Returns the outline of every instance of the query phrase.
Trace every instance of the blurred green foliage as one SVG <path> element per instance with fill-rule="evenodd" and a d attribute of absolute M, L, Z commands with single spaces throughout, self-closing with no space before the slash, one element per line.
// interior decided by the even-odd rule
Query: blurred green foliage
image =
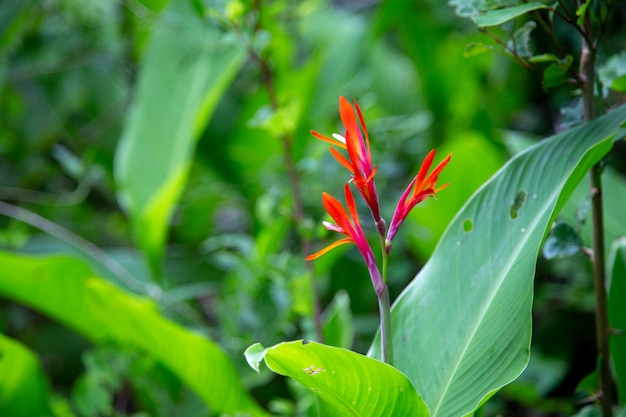
<path fill-rule="evenodd" d="M 304 263 L 304 240 L 318 248 L 329 235 L 320 225 L 322 191 L 340 194 L 342 170 L 308 130 L 330 133 L 338 130 L 337 101 L 339 95 L 358 99 L 368 125 L 378 168 L 382 210 L 390 216 L 397 198 L 430 148 L 437 148 L 439 157 L 454 152 L 453 160 L 440 179 L 452 186 L 412 214 L 395 243 L 390 262 L 390 290 L 394 299 L 424 264 L 450 220 L 471 194 L 508 159 L 512 138 L 543 136 L 581 122 L 581 106 L 563 81 L 562 61 L 546 57 L 539 72 L 524 71 L 506 56 L 488 52 L 497 46 L 468 20 L 459 18 L 450 4 L 434 0 L 341 1 L 109 0 L 0 1 L 0 203 L 0 247 L 7 256 L 62 255 L 80 263 L 105 286 L 109 282 L 155 305 L 155 318 L 211 338 L 230 359 L 245 388 L 265 410 L 281 415 L 313 413 L 314 401 L 298 387 L 264 370 L 258 376 L 246 366 L 242 351 L 256 341 L 269 346 L 284 340 L 314 336 L 312 279 L 325 311 L 326 341 L 365 353 L 378 326 L 376 304 L 365 269 L 354 249 L 337 250 L 315 263 L 313 274 Z M 0 373 L 16 372 L 8 358 L 21 354 L 30 401 L 24 415 L 91 416 L 207 416 L 217 414 L 168 361 L 123 342 L 110 345 L 84 331 L 68 330 L 68 323 L 3 290 L 0 300 Z M 582 394 L 576 385 L 596 368 L 593 335 L 593 292 L 588 259 L 580 254 L 538 263 L 534 311 L 533 358 L 524 375 L 484 405 L 485 415 L 573 415 Z M 617 0 L 601 48 L 600 76 L 607 106 L 623 101 L 625 67 L 624 46 L 626 6 Z M 607 167 L 607 244 L 626 233 L 623 212 L 626 147 L 618 142 Z M 587 191 L 582 184 L 560 217 L 589 246 Z M 522 42 L 520 52 L 537 57 L 545 55 L 546 36 L 525 25 L 524 18 L 506 28 Z M 120 145 L 139 130 L 142 147 L 120 174 Z M 298 177 L 303 218 L 293 217 L 297 209 L 286 154 L 292 155 Z M 557 25 L 554 32 L 573 50 L 578 49 L 578 34 Z M 10 415 L 19 396 L 4 401 L 10 387 L 2 377 L 0 398 L 3 413 Z M 152 187 L 145 178 L 175 171 L 175 180 Z M 177 130 L 171 124 L 178 112 L 191 115 Z M 157 42 L 164 32 L 170 47 L 165 55 Z M 183 132 L 175 143 L 170 130 Z M 126 204 L 131 197 L 142 201 L 136 206 Z M 216 64 L 219 55 L 230 61 Z M 475 55 L 466 48 L 473 42 Z"/>

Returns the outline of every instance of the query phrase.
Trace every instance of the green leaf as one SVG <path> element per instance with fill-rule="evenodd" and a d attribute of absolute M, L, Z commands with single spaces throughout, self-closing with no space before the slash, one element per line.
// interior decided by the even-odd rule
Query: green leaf
<path fill-rule="evenodd" d="M 0 384 L 0 415 L 5 416 L 25 417 L 38 416 L 49 416 L 53 414 L 49 406 L 47 382 L 43 374 L 37 357 L 24 346 L 0 333 L 0 372 L 2 376 Z"/>
<path fill-rule="evenodd" d="M 598 69 L 598 75 L 603 85 L 603 92 L 606 97 L 609 93 L 609 89 L 622 93 L 626 93 L 626 50 L 611 56 Z"/>
<path fill-rule="evenodd" d="M 428 405 L 433 416 L 460 416 L 470 414 L 496 391 L 516 378 L 528 363 L 531 331 L 531 313 L 535 267 L 540 246 L 555 215 L 589 168 L 612 148 L 610 138 L 614 136 L 626 118 L 626 105 L 587 125 L 560 134 L 539 143 L 518 154 L 477 191 L 452 221 L 429 261 L 394 303 L 392 314 L 395 366 L 407 375 Z M 372 344 L 370 356 L 379 357 L 379 339 Z M 452 185 L 445 192 L 453 192 Z"/>
<path fill-rule="evenodd" d="M 509 48 L 516 51 L 517 54 L 522 57 L 532 57 L 532 52 L 530 48 L 530 34 L 535 28 L 537 24 L 533 21 L 528 21 L 518 29 L 514 33 L 512 39 L 508 43 Z"/>
<path fill-rule="evenodd" d="M 602 174 L 603 193 L 605 239 L 605 247 L 609 248 L 618 237 L 622 236 L 626 236 L 626 225 L 624 222 L 624 208 L 626 205 L 626 180 L 624 176 L 607 166 Z M 591 246 L 593 237 L 593 229 L 590 214 L 591 210 L 590 195 L 590 185 L 588 181 L 582 181 L 576 189 L 568 201 L 559 214 L 558 218 L 573 225 L 578 225 L 581 229 L 580 233 L 585 246 Z"/>
<path fill-rule="evenodd" d="M 557 221 L 552 227 L 550 234 L 543 245 L 542 252 L 546 259 L 550 259 L 561 258 L 571 256 L 579 252 L 583 244 L 581 237 L 572 226 L 565 222 Z"/>
<path fill-rule="evenodd" d="M 502 8 L 488 11 L 480 14 L 474 17 L 474 21 L 478 27 L 486 27 L 499 25 L 515 18 L 531 11 L 541 9 L 547 8 L 547 6 L 541 3 L 535 2 L 530 2 L 511 7 Z"/>
<path fill-rule="evenodd" d="M 576 14 L 577 18 L 576 23 L 579 27 L 584 25 L 585 17 L 588 7 L 591 2 L 591 0 L 587 0 L 576 10 Z"/>
<path fill-rule="evenodd" d="M 147 255 L 154 272 L 158 271 L 170 217 L 185 185 L 196 142 L 217 103 L 243 62 L 244 54 L 235 39 L 224 34 L 218 28 L 210 26 L 193 10 L 191 1 L 173 0 L 160 17 L 141 64 L 138 85 L 116 154 L 115 171 L 119 201 L 131 218 L 134 236 L 139 246 Z"/>
<path fill-rule="evenodd" d="M 543 77 L 543 84 L 545 89 L 558 86 L 566 82 L 567 80 L 567 72 L 573 61 L 572 55 L 568 55 L 566 58 L 550 65 L 544 72 Z"/>
<path fill-rule="evenodd" d="M 348 350 L 305 341 L 295 341 L 279 344 L 264 350 L 264 359 L 267 366 L 276 373 L 290 377 L 301 383 L 320 398 L 323 416 L 348 416 L 363 417 L 386 416 L 408 416 L 417 417 L 429 415 L 427 407 L 406 376 L 392 366 Z M 262 346 L 257 344 L 250 347 L 248 351 L 253 350 L 255 361 L 260 361 L 262 355 L 258 353 Z"/>
<path fill-rule="evenodd" d="M 602 416 L 602 412 L 599 405 L 588 405 L 580 409 L 573 417 L 598 417 Z"/>
<path fill-rule="evenodd" d="M 322 317 L 323 323 L 324 340 L 326 344 L 333 346 L 349 349 L 352 347 L 355 332 L 352 313 L 350 309 L 350 299 L 348 293 L 344 290 L 339 290 L 324 312 Z"/>
<path fill-rule="evenodd" d="M 60 256 L 34 257 L 0 252 L 0 295 L 25 305 L 47 315 L 83 335 L 97 344 L 113 344 L 144 352 L 159 361 L 198 394 L 214 412 L 249 412 L 253 415 L 265 415 L 244 390 L 230 358 L 215 344 L 207 338 L 192 332 L 162 317 L 151 300 L 126 293 L 105 281 L 96 277 L 86 264 L 73 258 Z"/>
<path fill-rule="evenodd" d="M 611 248 L 608 262 L 610 282 L 608 300 L 608 308 L 609 320 L 611 328 L 616 330 L 616 334 L 611 335 L 610 342 L 610 349 L 615 372 L 619 399 L 619 404 L 623 406 L 626 405 L 626 355 L 623 353 L 626 352 L 626 304 L 624 300 L 626 296 L 626 238 L 622 237 L 615 241 Z"/>
<path fill-rule="evenodd" d="M 479 55 L 491 51 L 496 50 L 495 46 L 485 44 L 481 42 L 470 42 L 466 47 L 463 53 L 464 57 L 471 57 Z"/>
<path fill-rule="evenodd" d="M 260 363 L 265 357 L 266 349 L 259 343 L 255 343 L 246 349 L 244 355 L 248 363 L 255 371 L 260 372 Z"/>

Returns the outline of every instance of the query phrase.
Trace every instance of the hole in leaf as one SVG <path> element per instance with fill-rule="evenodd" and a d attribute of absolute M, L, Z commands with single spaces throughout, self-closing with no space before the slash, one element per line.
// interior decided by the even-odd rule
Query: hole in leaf
<path fill-rule="evenodd" d="M 524 190 L 520 190 L 516 195 L 513 203 L 510 209 L 510 217 L 515 220 L 518 216 L 519 211 L 522 207 L 523 206 L 526 199 L 527 194 Z"/>
<path fill-rule="evenodd" d="M 463 229 L 465 232 L 469 232 L 472 231 L 473 227 L 473 221 L 470 219 L 466 219 L 463 223 Z"/>

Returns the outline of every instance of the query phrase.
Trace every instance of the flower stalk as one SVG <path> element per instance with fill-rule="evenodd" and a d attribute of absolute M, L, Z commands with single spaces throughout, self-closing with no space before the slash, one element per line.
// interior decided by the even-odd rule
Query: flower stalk
<path fill-rule="evenodd" d="M 324 207 L 334 222 L 322 222 L 327 229 L 346 236 L 305 258 L 310 261 L 343 244 L 354 243 L 360 251 L 368 270 L 378 301 L 380 319 L 381 347 L 382 361 L 393 364 L 393 341 L 391 319 L 391 305 L 387 278 L 388 258 L 394 237 L 411 210 L 419 203 L 429 197 L 435 197 L 437 192 L 447 187 L 448 183 L 438 187 L 436 183 L 441 172 L 450 161 L 450 154 L 429 173 L 435 157 L 435 150 L 431 151 L 424 160 L 418 172 L 402 195 L 398 203 L 388 230 L 384 219 L 381 215 L 378 196 L 374 180 L 377 173 L 377 167 L 373 165 L 369 137 L 363 115 L 356 100 L 353 107 L 344 97 L 340 97 L 339 104 L 341 119 L 345 129 L 345 135 L 335 134 L 329 137 L 312 130 L 312 134 L 319 139 L 331 144 L 330 152 L 337 162 L 346 168 L 351 174 L 344 186 L 347 211 L 342 204 L 328 193 L 323 193 L 322 200 Z M 382 274 L 379 269 L 370 245 L 363 231 L 350 185 L 351 183 L 356 187 L 369 209 L 380 240 Z M 347 151 L 347 157 L 335 148 Z"/>
<path fill-rule="evenodd" d="M 390 249 L 384 236 L 382 233 L 380 236 L 382 259 L 382 275 L 384 287 L 382 292 L 377 294 L 378 303 L 379 307 L 381 336 L 381 353 L 383 361 L 391 365 L 393 364 L 393 346 L 391 314 L 391 310 L 387 276 L 388 258 L 388 253 Z"/>

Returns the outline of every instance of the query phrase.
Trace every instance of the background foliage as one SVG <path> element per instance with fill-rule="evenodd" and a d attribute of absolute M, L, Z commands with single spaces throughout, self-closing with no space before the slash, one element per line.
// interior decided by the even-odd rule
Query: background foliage
<path fill-rule="evenodd" d="M 365 114 L 379 171 L 382 211 L 387 214 L 428 149 L 455 155 L 440 180 L 452 184 L 436 201 L 429 201 L 413 211 L 393 245 L 390 275 L 390 295 L 395 299 L 427 260 L 450 221 L 467 199 L 512 156 L 532 142 L 580 123 L 581 111 L 576 93 L 540 72 L 523 71 L 508 57 L 494 53 L 477 54 L 468 45 L 492 45 L 470 20 L 458 18 L 454 5 L 434 0 L 369 2 L 277 1 L 272 2 L 159 0 L 97 1 L 56 0 L 36 1 L 7 0 L 0 4 L 0 101 L 0 351 L 0 407 L 3 415 L 95 416 L 100 415 L 207 416 L 246 410 L 252 414 L 305 415 L 312 412 L 314 401 L 301 387 L 264 369 L 258 375 L 246 365 L 242 352 L 256 341 L 268 346 L 287 340 L 314 338 L 312 278 L 321 295 L 327 343 L 366 353 L 377 329 L 376 303 L 356 250 L 337 250 L 316 262 L 312 273 L 303 262 L 307 244 L 331 238 L 320 226 L 322 190 L 339 195 L 341 169 L 308 131 L 338 131 L 337 96 L 357 98 Z M 590 245 L 587 184 L 580 185 L 558 216 L 563 228 L 554 228 L 540 256 L 534 290 L 532 356 L 526 371 L 483 406 L 485 415 L 573 415 L 588 399 L 596 358 L 593 336 L 593 294 L 589 263 L 579 249 Z M 626 60 L 623 49 L 625 5 L 617 0 L 600 52 L 599 68 L 609 107 L 623 100 Z M 606 162 L 607 247 L 624 234 L 625 146 L 618 141 Z M 580 47 L 577 34 L 557 26 L 557 35 L 575 51 Z M 623 279 L 623 245 L 615 245 L 613 275 Z M 536 32 L 522 47 L 540 52 L 546 40 Z M 294 200 L 294 171 L 301 196 Z"/>

